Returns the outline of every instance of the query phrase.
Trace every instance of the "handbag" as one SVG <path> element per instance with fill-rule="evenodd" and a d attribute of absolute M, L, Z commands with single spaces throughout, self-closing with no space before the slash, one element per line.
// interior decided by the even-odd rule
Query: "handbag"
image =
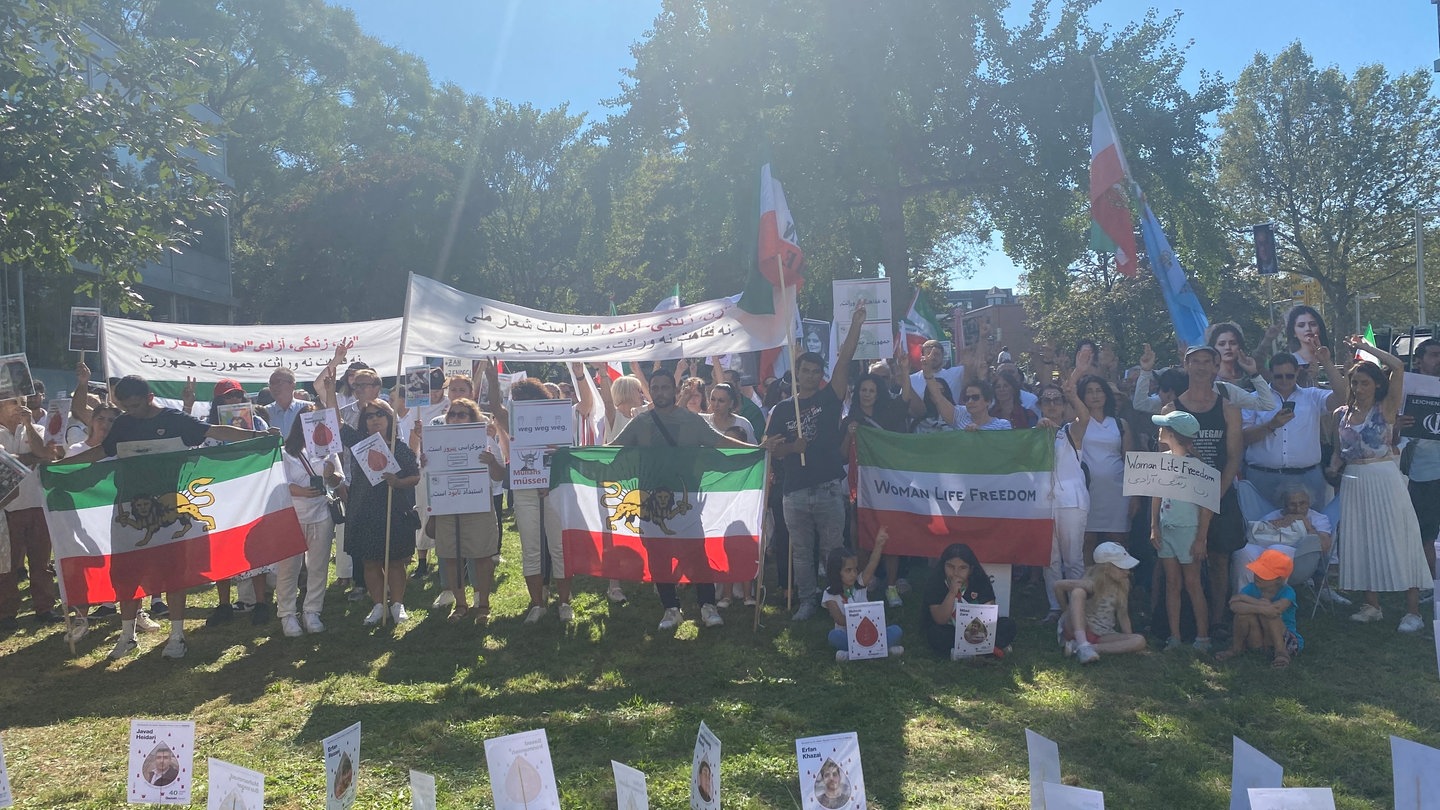
<path fill-rule="evenodd" d="M 326 506 L 333 524 L 338 525 L 343 525 L 346 520 L 345 507 L 343 502 L 339 499 L 327 493 L 326 496 Z M 315 473 L 307 458 L 302 453 L 299 457 L 302 463 L 312 478 L 318 477 Z"/>

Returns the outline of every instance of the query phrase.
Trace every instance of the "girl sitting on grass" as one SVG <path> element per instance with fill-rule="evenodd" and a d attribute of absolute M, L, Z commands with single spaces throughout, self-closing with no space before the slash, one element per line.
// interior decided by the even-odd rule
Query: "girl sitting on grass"
<path fill-rule="evenodd" d="M 928 645 L 939 655 L 952 659 L 955 646 L 955 606 L 957 602 L 972 604 L 996 604 L 996 598 L 990 578 L 970 547 L 961 543 L 954 543 L 946 548 L 933 568 L 925 589 L 921 611 L 922 629 Z M 1004 658 L 1017 633 L 1017 624 L 1010 617 L 1000 617 L 997 622 L 994 659 Z"/>
<path fill-rule="evenodd" d="M 881 526 L 875 539 L 875 545 L 863 574 L 859 572 L 857 556 L 843 547 L 831 550 L 826 562 L 826 571 L 829 582 L 821 600 L 821 606 L 827 609 L 836 626 L 828 634 L 829 643 L 836 649 L 835 657 L 837 661 L 848 661 L 848 636 L 844 605 L 848 603 L 870 601 L 867 588 L 880 561 L 883 547 L 888 537 L 888 531 Z M 897 644 L 903 634 L 899 625 L 887 625 L 885 629 L 889 656 L 903 655 L 904 648 Z"/>
<path fill-rule="evenodd" d="M 1094 563 L 1080 580 L 1061 580 L 1055 584 L 1055 593 L 1062 609 L 1057 633 L 1065 655 L 1075 654 L 1082 665 L 1099 660 L 1101 652 L 1112 654 L 1139 652 L 1146 648 L 1146 641 L 1143 635 L 1133 633 L 1128 610 L 1128 595 L 1130 587 L 1130 572 L 1139 562 L 1117 543 L 1105 542 L 1097 546 L 1093 553 Z"/>
<path fill-rule="evenodd" d="M 1180 648 L 1181 599 L 1187 593 L 1194 616 L 1208 617 L 1206 599 L 1201 581 L 1201 572 L 1206 556 L 1210 511 L 1194 503 L 1177 498 L 1152 497 L 1151 522 L 1151 539 L 1164 573 L 1166 607 L 1170 634 L 1165 646 L 1166 651 Z M 1198 420 L 1188 412 L 1177 410 L 1166 414 L 1151 416 L 1152 421 L 1159 427 L 1159 442 L 1170 455 L 1192 456 L 1195 438 L 1201 429 Z M 1198 652 L 1209 652 L 1212 644 L 1208 636 L 1197 635 L 1192 646 Z"/>
<path fill-rule="evenodd" d="M 1288 580 L 1293 571 L 1293 558 L 1277 549 L 1268 549 L 1246 567 L 1255 574 L 1255 581 L 1245 586 L 1228 602 L 1235 618 L 1231 648 L 1216 654 L 1216 661 L 1224 661 L 1251 649 L 1271 652 L 1273 668 L 1285 668 L 1303 647 L 1303 640 L 1296 631 L 1296 595 Z"/>

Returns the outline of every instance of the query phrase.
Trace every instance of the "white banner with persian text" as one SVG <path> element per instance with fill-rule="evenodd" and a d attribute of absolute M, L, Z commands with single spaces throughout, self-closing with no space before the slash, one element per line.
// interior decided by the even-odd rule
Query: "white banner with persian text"
<path fill-rule="evenodd" d="M 772 348 L 784 344 L 788 320 L 771 314 L 755 315 L 740 309 L 735 298 L 707 301 L 664 312 L 619 316 L 570 315 L 540 311 L 464 293 L 432 279 L 411 274 L 403 342 L 407 354 L 452 357 L 501 357 L 507 361 L 625 361 L 704 357 Z"/>

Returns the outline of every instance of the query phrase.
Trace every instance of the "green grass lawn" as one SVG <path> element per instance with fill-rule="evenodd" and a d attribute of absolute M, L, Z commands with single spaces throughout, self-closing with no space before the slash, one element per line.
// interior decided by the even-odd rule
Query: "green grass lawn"
<path fill-rule="evenodd" d="M 858 731 L 872 807 L 1028 808 L 1025 727 L 1057 741 L 1066 780 L 1104 791 L 1110 808 L 1222 808 L 1228 806 L 1231 736 L 1237 734 L 1285 766 L 1287 786 L 1333 786 L 1341 809 L 1391 806 L 1390 733 L 1440 747 L 1440 687 L 1432 637 L 1398 635 L 1399 598 L 1386 599 L 1383 625 L 1356 625 L 1342 613 L 1300 622 L 1308 647 L 1289 670 L 1275 671 L 1254 655 L 1222 666 L 1191 652 L 1112 657 L 1084 668 L 1061 656 L 1047 627 L 1041 590 L 1017 584 L 1014 612 L 1023 626 L 1012 655 L 999 665 L 966 665 L 930 658 L 918 640 L 916 595 L 900 612 L 909 650 L 901 659 L 836 664 L 824 639 L 828 619 L 793 626 L 780 606 L 767 607 L 757 633 L 745 608 L 731 607 L 723 629 L 700 629 L 691 592 L 681 589 L 688 620 L 674 637 L 656 632 L 659 604 L 649 587 L 630 585 L 631 604 L 614 608 L 603 597 L 604 582 L 579 579 L 576 626 L 563 628 L 553 613 L 537 627 L 520 625 L 525 601 L 517 537 L 510 531 L 490 629 L 451 625 L 428 606 L 437 592 L 433 583 L 410 583 L 411 621 L 397 629 L 363 629 L 365 611 L 331 589 L 324 611 L 325 635 L 283 638 L 278 621 L 254 628 L 245 616 L 222 628 L 202 627 L 215 590 L 194 593 L 189 656 L 180 662 L 161 659 L 164 632 L 141 638 L 140 654 L 115 664 L 106 657 L 119 629 L 118 619 L 99 623 L 72 659 L 59 628 L 39 631 L 22 616 L 23 631 L 0 642 L 0 728 L 19 808 L 116 808 L 124 803 L 126 734 L 130 717 L 193 719 L 197 725 L 195 803 L 203 806 L 207 755 L 265 772 L 268 808 L 323 807 L 322 738 L 358 720 L 364 727 L 357 808 L 409 808 L 408 772 L 412 767 L 437 775 L 441 808 L 492 807 L 483 750 L 487 738 L 543 726 L 548 734 L 564 807 L 614 807 L 611 758 L 646 772 L 653 807 L 676 808 L 687 805 L 689 764 L 698 723 L 703 719 L 723 741 L 722 787 L 726 808 L 798 808 L 794 739 L 824 733 Z"/>

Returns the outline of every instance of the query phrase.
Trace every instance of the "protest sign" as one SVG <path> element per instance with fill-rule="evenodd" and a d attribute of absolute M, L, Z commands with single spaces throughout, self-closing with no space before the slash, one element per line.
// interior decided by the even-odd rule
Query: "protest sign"
<path fill-rule="evenodd" d="M 804 319 L 802 323 L 800 344 L 799 351 L 819 355 L 822 359 L 826 374 L 830 373 L 831 360 L 830 353 L 830 322 L 817 320 Z"/>
<path fill-rule="evenodd" d="M 466 514 L 491 511 L 492 506 L 492 489 L 489 469 L 479 458 L 487 450 L 498 452 L 489 436 L 487 423 L 471 423 L 428 427 L 423 433 L 422 446 L 426 467 L 429 513 L 437 515 Z"/>
<path fill-rule="evenodd" d="M 247 430 L 255 430 L 254 407 L 252 403 L 240 403 L 238 404 L 227 404 L 219 406 L 219 419 L 220 423 Z"/>
<path fill-rule="evenodd" d="M 612 760 L 612 769 L 614 776 L 618 810 L 649 810 L 648 793 L 645 774 L 636 769 Z"/>
<path fill-rule="evenodd" d="M 728 353 L 760 350 L 784 345 L 788 318 L 782 307 L 759 315 L 740 309 L 738 296 L 697 303 L 672 310 L 631 315 L 601 316 L 549 313 L 465 293 L 428 278 L 411 273 L 402 338 L 406 353 L 418 356 L 471 357 L 503 356 L 506 361 L 615 361 L 655 360 L 713 356 Z"/>
<path fill-rule="evenodd" d="M 326 776 L 326 810 L 348 810 L 355 803 L 358 787 L 358 771 L 361 737 L 361 723 L 357 723 L 323 739 L 323 746 Z"/>
<path fill-rule="evenodd" d="M 403 378 L 403 390 L 405 406 L 410 409 L 417 409 L 430 404 L 431 384 L 430 386 L 431 369 L 423 365 L 405 367 Z"/>
<path fill-rule="evenodd" d="M 693 755 L 690 785 L 690 810 L 718 810 L 721 805 L 721 742 L 702 720 L 699 727 Z"/>
<path fill-rule="evenodd" d="M 0 401 L 33 396 L 35 392 L 34 383 L 25 353 L 0 356 Z"/>
<path fill-rule="evenodd" d="M 3 448 L 0 448 L 0 500 L 10 494 L 31 471 L 20 459 Z"/>
<path fill-rule="evenodd" d="M 321 410 L 304 412 L 300 414 L 307 450 L 314 458 L 323 459 L 333 454 L 343 453 L 344 449 L 340 434 L 340 424 L 337 411 L 331 408 Z"/>
<path fill-rule="evenodd" d="M 1029 767 L 1031 810 L 1046 810 L 1043 788 L 1045 783 L 1061 783 L 1061 773 L 1060 758 L 1057 744 L 1049 739 L 1027 728 L 1025 732 Z"/>
<path fill-rule="evenodd" d="M 190 804 L 191 790 L 194 781 L 193 762 L 195 724 L 189 721 L 167 721 L 131 719 L 128 752 L 128 779 L 127 802 L 134 804 Z"/>
<path fill-rule="evenodd" d="M 1335 810 L 1333 791 L 1329 788 L 1251 788 L 1249 792 L 1251 810 Z"/>
<path fill-rule="evenodd" d="M 100 329 L 101 313 L 100 308 L 72 307 L 70 311 L 69 330 L 69 351 L 76 352 L 98 352 L 100 348 Z"/>
<path fill-rule="evenodd" d="M 1414 418 L 1413 424 L 1401 430 L 1402 436 L 1412 439 L 1440 440 L 1440 378 L 1408 372 L 1404 376 L 1404 401 L 1400 412 Z"/>
<path fill-rule="evenodd" d="M 5 808 L 12 807 L 14 801 L 4 757 L 3 739 L 0 739 L 0 808 Z"/>
<path fill-rule="evenodd" d="M 1232 737 L 1232 780 L 1230 810 L 1251 810 L 1249 792 L 1251 788 L 1278 788 L 1283 786 L 1283 767 L 1258 750 L 1236 737 Z"/>
<path fill-rule="evenodd" d="M 382 482 L 384 473 L 399 473 L 400 467 L 383 434 L 373 433 L 351 446 L 352 454 L 361 470 L 371 485 L 376 486 Z"/>
<path fill-rule="evenodd" d="M 449 357 L 444 357 L 442 361 L 442 370 L 447 380 L 454 376 L 460 376 L 473 377 L 474 362 L 471 358 Z"/>
<path fill-rule="evenodd" d="M 1199 505 L 1218 514 L 1221 494 L 1221 475 L 1219 471 L 1195 457 L 1156 452 L 1127 452 L 1126 457 L 1123 495 L 1129 496 L 1167 497 Z"/>
<path fill-rule="evenodd" d="M 409 783 L 411 794 L 411 810 L 436 810 L 436 780 L 434 775 L 411 769 Z"/>
<path fill-rule="evenodd" d="M 567 400 L 526 400 L 511 403 L 510 410 L 510 423 L 511 447 L 544 447 L 567 446 L 574 444 L 574 430 L 573 405 Z"/>
<path fill-rule="evenodd" d="M 796 748 L 802 810 L 864 810 L 867 805 L 860 751 L 856 734 L 851 732 L 817 737 L 797 739 Z"/>
<path fill-rule="evenodd" d="M 1394 809 L 1399 810 L 1420 810 L 1440 804 L 1440 750 L 1392 735 L 1390 739 L 1394 788 Z"/>
<path fill-rule="evenodd" d="M 208 758 L 208 781 L 207 810 L 264 810 L 264 774 L 219 759 Z"/>
<path fill-rule="evenodd" d="M 1048 782 L 1043 785 L 1042 790 L 1045 810 L 1104 810 L 1104 798 L 1102 792 L 1073 786 Z"/>
<path fill-rule="evenodd" d="M 992 654 L 995 650 L 995 641 L 999 610 L 997 605 L 983 605 L 964 603 L 957 600 L 955 604 L 955 616 L 954 621 L 955 633 L 953 657 L 960 658 Z"/>
<path fill-rule="evenodd" d="M 560 810 L 558 792 L 545 730 L 538 729 L 485 740 L 484 747 L 495 810 Z"/>
<path fill-rule="evenodd" d="M 508 482 L 510 490 L 539 489 L 548 489 L 551 484 L 551 471 L 554 451 L 548 448 L 538 447 L 518 448 L 512 446 L 510 462 L 508 469 Z"/>
<path fill-rule="evenodd" d="M 848 646 L 848 655 L 850 660 L 884 658 L 888 656 L 888 643 L 886 631 L 885 604 L 882 600 L 856 603 L 845 603 L 844 608 Z"/>
<path fill-rule="evenodd" d="M 866 313 L 854 356 L 855 359 L 887 359 L 893 356 L 894 350 L 892 325 L 891 284 L 890 279 L 833 280 L 834 319 L 837 329 L 836 341 L 842 345 L 849 335 L 854 311 L 859 305 L 864 304 Z"/>

